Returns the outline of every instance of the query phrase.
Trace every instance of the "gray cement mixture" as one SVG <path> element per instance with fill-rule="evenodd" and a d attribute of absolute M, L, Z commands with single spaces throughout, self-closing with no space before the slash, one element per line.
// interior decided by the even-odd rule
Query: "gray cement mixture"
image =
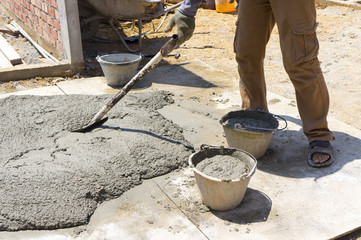
<path fill-rule="evenodd" d="M 71 227 L 86 224 L 99 203 L 107 199 L 115 198 L 146 179 L 161 175 L 186 165 L 187 159 L 193 150 L 192 146 L 184 139 L 181 128 L 163 117 L 156 110 L 173 102 L 168 92 L 152 92 L 140 94 L 129 94 L 108 113 L 109 119 L 103 126 L 86 133 L 75 133 L 68 130 L 92 116 L 109 100 L 111 96 L 91 96 L 79 95 L 39 97 L 35 96 L 13 96 L 0 100 L 0 231 L 11 231 L 37 229 L 53 229 Z"/>
<path fill-rule="evenodd" d="M 210 158 L 205 159 L 196 165 L 196 168 L 203 173 L 209 176 L 217 178 L 222 180 L 226 180 L 226 181 L 239 179 L 244 173 L 249 173 L 251 169 L 246 162 L 241 159 L 234 157 L 230 155 L 217 155 Z"/>
<path fill-rule="evenodd" d="M 232 128 L 237 128 L 237 124 L 241 124 L 239 125 L 241 128 L 245 128 L 248 131 L 257 132 L 261 132 L 268 131 L 263 129 L 275 129 L 275 126 L 271 125 L 273 124 L 269 122 L 261 119 L 249 118 L 231 118 L 226 121 L 226 123 L 227 125 Z"/>

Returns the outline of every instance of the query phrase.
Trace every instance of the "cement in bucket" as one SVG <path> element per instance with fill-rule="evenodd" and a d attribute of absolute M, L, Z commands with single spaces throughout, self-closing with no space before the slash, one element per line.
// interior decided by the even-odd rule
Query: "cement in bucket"
<path fill-rule="evenodd" d="M 223 211 L 230 210 L 238 206 L 243 199 L 251 177 L 255 172 L 257 164 L 256 159 L 250 154 L 242 150 L 231 148 L 221 147 L 201 148 L 201 150 L 193 154 L 189 158 L 189 164 L 193 169 L 199 191 L 204 205 L 209 207 L 214 210 Z M 218 155 L 229 155 L 245 162 L 250 167 L 249 172 L 238 177 L 240 178 L 229 180 L 224 180 L 210 176 L 200 171 L 196 168 L 197 164 L 208 158 L 211 158 Z"/>
<path fill-rule="evenodd" d="M 230 112 L 221 118 L 220 122 L 223 127 L 228 145 L 228 146 L 243 150 L 250 153 L 252 155 L 257 159 L 264 155 L 269 145 L 274 132 L 278 129 L 278 120 L 274 116 L 274 115 L 267 112 L 261 111 L 239 110 L 241 111 L 234 111 Z"/>
<path fill-rule="evenodd" d="M 140 55 L 130 54 L 107 54 L 109 55 L 98 56 L 97 59 L 101 67 L 107 81 L 107 85 L 116 87 L 123 86 L 128 83 L 137 72 L 138 66 L 142 58 Z"/>

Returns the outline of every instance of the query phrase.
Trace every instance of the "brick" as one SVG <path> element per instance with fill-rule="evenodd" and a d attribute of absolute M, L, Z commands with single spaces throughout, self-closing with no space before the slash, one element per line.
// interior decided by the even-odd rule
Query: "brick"
<path fill-rule="evenodd" d="M 35 0 L 35 6 L 39 8 L 40 10 L 42 6 L 42 2 L 39 0 Z"/>
<path fill-rule="evenodd" d="M 54 45 L 52 46 L 56 46 L 56 39 L 50 35 L 49 34 L 49 38 L 50 42 Z"/>
<path fill-rule="evenodd" d="M 13 3 L 13 4 L 15 8 L 15 9 L 20 10 L 20 5 L 16 2 Z"/>
<path fill-rule="evenodd" d="M 43 28 L 42 30 L 41 26 L 38 26 L 37 25 L 36 30 L 41 37 L 43 34 Z"/>
<path fill-rule="evenodd" d="M 49 24 L 46 23 L 44 26 L 44 30 L 48 33 L 50 33 L 51 30 L 49 29 L 51 28 Z"/>
<path fill-rule="evenodd" d="M 50 41 L 50 34 L 44 31 L 43 30 L 43 34 L 42 35 L 45 40 Z"/>
<path fill-rule="evenodd" d="M 50 5 L 57 9 L 58 7 L 57 0 L 51 0 L 51 4 Z"/>
<path fill-rule="evenodd" d="M 45 23 L 44 20 L 43 21 L 40 17 L 39 22 L 39 26 L 42 28 L 44 28 Z"/>
<path fill-rule="evenodd" d="M 33 25 L 32 24 L 32 20 L 28 17 L 26 17 L 26 24 L 29 26 Z"/>
<path fill-rule="evenodd" d="M 52 17 L 49 15 L 47 15 L 46 20 L 50 25 L 52 21 Z"/>
<path fill-rule="evenodd" d="M 43 12 L 48 13 L 48 7 L 46 3 L 42 3 L 42 7 L 41 8 Z"/>
<path fill-rule="evenodd" d="M 35 15 L 39 17 L 41 16 L 41 10 L 39 8 L 35 7 Z"/>
<path fill-rule="evenodd" d="M 52 17 L 54 18 L 55 16 L 55 9 L 53 7 L 49 7 L 48 10 L 48 14 Z"/>
<path fill-rule="evenodd" d="M 60 19 L 59 16 L 59 12 L 56 8 L 55 11 L 55 17 L 56 19 Z"/>
<path fill-rule="evenodd" d="M 28 17 L 33 17 L 32 14 L 28 9 L 24 8 L 25 13 L 24 14 Z"/>
<path fill-rule="evenodd" d="M 15 15 L 19 16 L 20 15 L 20 11 L 19 10 L 15 8 L 14 11 Z"/>
<path fill-rule="evenodd" d="M 40 15 L 41 19 L 45 20 L 46 22 L 47 18 L 47 14 L 46 13 L 41 11 Z"/>
<path fill-rule="evenodd" d="M 24 5 L 27 9 L 30 9 L 31 4 L 27 1 L 26 2 L 25 0 Z"/>
<path fill-rule="evenodd" d="M 60 28 L 60 24 L 58 20 L 56 19 L 52 19 L 52 25 L 56 30 L 60 31 L 61 29 Z"/>
<path fill-rule="evenodd" d="M 26 22 L 26 16 L 20 12 L 19 15 L 20 19 L 24 22 Z"/>
<path fill-rule="evenodd" d="M 57 32 L 55 28 L 51 27 L 50 30 L 51 35 L 55 38 L 57 38 Z"/>
<path fill-rule="evenodd" d="M 39 18 L 37 16 L 33 16 L 33 22 L 37 25 L 39 25 Z"/>

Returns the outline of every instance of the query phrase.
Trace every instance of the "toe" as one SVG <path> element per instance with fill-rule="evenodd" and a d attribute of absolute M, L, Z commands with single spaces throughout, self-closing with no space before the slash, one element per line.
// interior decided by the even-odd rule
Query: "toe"
<path fill-rule="evenodd" d="M 320 153 L 314 153 L 312 157 L 313 162 L 316 163 L 322 163 L 327 161 L 330 157 L 328 154 Z"/>

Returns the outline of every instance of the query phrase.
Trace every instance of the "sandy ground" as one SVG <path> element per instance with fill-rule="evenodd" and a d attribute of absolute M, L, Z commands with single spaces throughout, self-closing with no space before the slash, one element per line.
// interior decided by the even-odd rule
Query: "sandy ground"
<path fill-rule="evenodd" d="M 318 36 L 320 43 L 320 49 L 319 58 L 322 64 L 322 68 L 328 85 L 331 99 L 330 116 L 338 119 L 361 130 L 361 86 L 359 77 L 361 73 L 361 58 L 359 54 L 361 50 L 360 42 L 361 34 L 361 12 L 350 8 L 335 6 L 322 9 L 318 7 Z M 167 58 L 163 63 L 169 62 L 170 64 L 179 63 L 195 59 L 201 60 L 229 74 L 236 80 L 238 77 L 236 64 L 233 51 L 233 38 L 235 29 L 236 13 L 224 14 L 208 9 L 200 9 L 196 18 L 196 28 L 193 38 L 174 51 L 181 54 L 180 58 L 176 59 L 172 57 Z M 265 62 L 265 71 L 268 90 L 295 101 L 294 90 L 282 65 L 277 28 L 274 28 L 268 47 Z M 95 60 L 95 56 L 110 53 L 127 52 L 121 42 L 109 43 L 93 42 L 84 42 L 83 46 L 85 62 L 85 72 L 77 77 L 97 76 L 102 74 L 99 64 Z M 60 80 L 68 80 L 59 78 L 38 78 L 29 80 L 5 83 L 0 83 L 0 92 L 7 92 L 18 91 L 30 88 L 53 85 Z M 146 56 L 142 62 L 141 66 L 149 59 L 149 55 L 154 55 L 164 43 L 170 34 L 161 33 L 165 24 L 160 29 L 160 33 L 152 34 L 144 38 L 142 54 Z M 16 49 L 32 49 L 28 42 L 20 37 L 16 38 L 12 37 L 12 42 L 16 42 Z M 107 28 L 102 28 L 96 36 L 116 40 L 115 34 Z M 154 19 L 153 24 L 149 22 L 144 24 L 143 32 L 152 32 L 159 24 L 162 19 Z M 0 26 L 10 20 L 2 12 Z M 125 28 L 128 36 L 136 34 L 137 28 L 130 32 L 127 24 Z M 130 48 L 137 48 L 137 43 L 129 43 Z M 27 58 L 39 58 L 38 54 L 34 53 Z M 167 23 L 170 17 L 169 16 L 164 23 Z"/>

